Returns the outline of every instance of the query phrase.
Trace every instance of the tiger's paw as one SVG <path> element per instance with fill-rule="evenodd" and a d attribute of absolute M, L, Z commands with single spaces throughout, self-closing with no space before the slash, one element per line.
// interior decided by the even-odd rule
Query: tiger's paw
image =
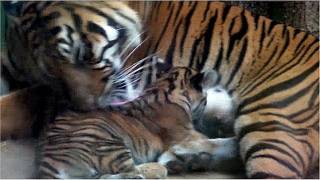
<path fill-rule="evenodd" d="M 181 147 L 174 147 L 168 151 L 164 153 L 159 157 L 158 162 L 163 165 L 167 168 L 169 174 L 178 174 L 184 172 L 207 170 L 211 160 L 211 156 L 209 153 L 205 152 L 200 152 L 184 151 L 186 150 L 181 151 Z"/>

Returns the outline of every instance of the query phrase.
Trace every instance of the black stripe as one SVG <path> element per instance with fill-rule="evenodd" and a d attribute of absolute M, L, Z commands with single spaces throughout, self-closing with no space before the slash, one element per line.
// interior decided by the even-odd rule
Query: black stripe
<path fill-rule="evenodd" d="M 301 46 L 305 44 L 305 40 L 310 36 L 306 33 L 304 33 L 303 37 L 298 44 L 295 50 L 296 51 L 300 51 L 298 50 L 302 47 Z"/>
<path fill-rule="evenodd" d="M 64 44 L 70 46 L 72 46 L 72 44 L 71 44 L 64 39 L 60 38 L 58 38 L 57 40 L 56 38 L 56 43 L 59 44 Z"/>
<path fill-rule="evenodd" d="M 197 63 L 197 70 L 202 70 L 205 64 L 208 59 L 209 54 L 210 54 L 212 38 L 213 34 L 213 30 L 215 25 L 216 19 L 217 18 L 216 13 L 210 18 L 208 25 L 204 34 L 204 45 L 202 55 L 202 59 L 201 57 L 202 62 Z"/>
<path fill-rule="evenodd" d="M 310 98 L 308 101 L 309 108 L 310 107 L 314 106 L 315 103 L 319 101 L 319 83 L 316 83 L 316 85 L 317 85 Z"/>
<path fill-rule="evenodd" d="M 119 41 L 115 40 L 112 40 L 114 41 L 110 41 L 103 47 L 99 56 L 99 61 L 96 63 L 98 63 L 104 60 L 103 58 L 103 54 L 106 53 L 104 52 L 113 46 Z"/>
<path fill-rule="evenodd" d="M 288 152 L 281 148 L 275 145 L 274 145 L 267 143 L 262 142 L 258 142 L 258 143 L 252 146 L 246 151 L 244 161 L 247 162 L 249 158 L 253 156 L 253 154 L 254 154 L 260 151 L 269 150 L 276 151 L 282 154 L 284 154 L 288 157 L 293 159 L 296 164 L 299 165 L 303 162 L 299 162 L 297 158 Z M 272 152 L 271 154 L 273 154 Z"/>
<path fill-rule="evenodd" d="M 69 159 L 75 160 L 74 159 L 74 158 L 69 156 L 71 155 L 69 154 L 57 154 L 48 152 L 44 152 L 43 154 L 42 152 L 42 156 L 54 161 L 55 161 L 68 165 L 72 167 L 74 164 L 71 163 L 70 160 L 66 160 Z M 56 152 L 56 153 L 61 151 L 58 150 L 54 152 Z M 52 165 L 48 163 L 49 166 L 52 166 Z M 43 160 L 41 163 L 42 165 Z M 55 167 L 51 167 L 53 168 Z"/>
<path fill-rule="evenodd" d="M 254 159 L 265 158 L 272 159 L 274 160 L 281 165 L 285 167 L 286 167 L 293 172 L 299 177 L 303 177 L 302 173 L 295 167 L 292 165 L 291 164 L 291 163 L 287 161 L 274 156 L 275 155 L 268 155 L 264 154 L 266 155 L 258 155 L 251 157 L 252 162 Z"/>
<path fill-rule="evenodd" d="M 308 155 L 309 161 L 310 162 L 314 161 L 313 160 L 313 157 L 315 152 L 314 152 L 315 150 L 311 144 L 311 143 L 306 140 L 300 139 L 299 139 L 296 137 L 292 135 L 289 137 L 291 137 L 296 140 L 304 144 L 306 148 L 307 146 L 310 152 Z"/>
<path fill-rule="evenodd" d="M 56 11 L 54 12 L 53 12 L 45 16 L 42 16 L 41 19 L 44 24 L 47 24 L 51 21 L 60 17 L 62 15 L 58 12 Z"/>
<path fill-rule="evenodd" d="M 182 57 L 184 44 L 189 30 L 190 29 L 191 21 L 193 15 L 196 9 L 198 2 L 194 2 L 194 3 L 191 9 L 185 17 L 184 20 L 184 24 L 183 29 L 184 29 L 181 40 L 180 45 L 180 57 Z M 178 34 L 174 34 L 175 36 Z"/>
<path fill-rule="evenodd" d="M 299 160 L 300 163 L 303 167 L 303 171 L 305 170 L 306 166 L 306 165 L 300 153 L 297 151 L 286 142 L 278 139 L 265 139 L 262 141 L 268 142 L 280 144 L 284 145 L 286 147 L 292 151 Z"/>
<path fill-rule="evenodd" d="M 306 61 L 303 63 L 304 65 L 306 63 L 309 62 L 308 60 L 313 60 L 313 59 L 311 59 L 311 58 L 313 55 L 318 55 L 319 49 L 318 45 L 317 46 L 313 52 L 306 58 Z M 318 44 L 318 43 L 317 43 Z M 313 45 L 313 44 L 312 45 Z M 318 58 L 318 57 L 317 57 Z"/>
<path fill-rule="evenodd" d="M 104 29 L 95 23 L 91 21 L 89 21 L 87 25 L 87 28 L 89 32 L 91 32 L 96 33 L 101 35 L 109 41 L 109 38 L 108 38 L 106 33 Z"/>
<path fill-rule="evenodd" d="M 168 27 L 168 25 L 171 19 L 172 15 L 171 15 L 167 17 L 166 20 L 166 21 L 162 27 L 162 30 L 159 36 L 157 41 L 156 42 L 152 52 L 153 53 L 157 50 L 161 40 L 162 40 L 165 32 L 167 32 L 166 30 Z M 174 9 L 174 7 L 172 7 L 169 13 L 169 14 L 173 14 L 172 13 Z"/>
<path fill-rule="evenodd" d="M 76 29 L 78 32 L 82 32 L 82 24 L 83 24 L 82 20 L 80 16 L 74 13 L 71 14 L 75 24 Z"/>
<path fill-rule="evenodd" d="M 51 36 L 55 36 L 59 33 L 60 33 L 62 29 L 61 28 L 60 26 L 56 26 L 48 30 L 49 35 Z"/>
<path fill-rule="evenodd" d="M 269 82 L 270 81 L 276 78 L 282 74 L 290 70 L 298 65 L 302 61 L 304 56 L 308 51 L 307 49 L 306 49 L 303 54 L 300 55 L 300 57 L 295 57 L 295 58 L 290 60 L 290 61 L 287 62 L 289 63 L 284 64 L 275 70 L 269 78 Z M 286 66 L 290 64 L 294 59 L 298 59 L 299 60 L 287 67 Z"/>
<path fill-rule="evenodd" d="M 302 32 L 300 29 L 294 29 L 293 38 L 296 38 L 297 35 Z M 303 31 L 303 33 L 304 33 L 304 32 Z"/>
<path fill-rule="evenodd" d="M 254 89 L 265 82 L 269 77 L 270 76 L 267 76 L 259 81 L 258 80 L 269 72 L 274 69 L 275 66 L 273 66 L 266 70 L 266 66 L 269 65 L 276 54 L 276 52 L 278 49 L 279 48 L 274 48 L 272 52 L 271 51 L 271 55 L 265 62 L 262 66 L 263 68 L 259 74 L 259 75 L 255 77 L 252 81 L 252 83 L 248 83 L 248 86 L 245 88 L 241 90 L 242 97 L 246 95 Z M 266 72 L 263 72 L 264 71 Z"/>
<path fill-rule="evenodd" d="M 175 3 L 178 3 L 178 7 L 176 11 L 176 13 L 174 17 L 173 24 L 175 24 L 178 19 L 178 16 L 181 15 L 181 10 L 183 6 L 184 2 L 182 1 L 180 1 Z M 172 6 L 175 7 L 177 6 Z M 171 17 L 171 14 L 170 15 Z"/>
<path fill-rule="evenodd" d="M 269 48 L 272 42 L 274 42 L 273 39 L 274 41 L 275 34 L 272 34 L 270 39 L 266 46 L 266 48 Z M 277 49 L 276 47 L 275 49 Z"/>
<path fill-rule="evenodd" d="M 178 32 L 182 23 L 182 19 L 181 18 L 177 25 L 173 33 L 173 37 L 174 36 L 170 44 L 169 48 L 165 57 L 165 58 L 169 65 L 173 64 L 173 55 L 175 51 L 175 50 L 177 35 Z"/>
<path fill-rule="evenodd" d="M 267 33 L 270 34 L 272 30 L 273 30 L 276 25 L 278 25 L 278 23 L 274 21 L 270 21 L 272 22 L 270 23 L 269 28 Z"/>
<path fill-rule="evenodd" d="M 229 43 L 227 49 L 227 55 L 226 60 L 229 61 L 231 60 L 229 59 L 232 51 L 234 48 L 234 44 L 244 38 L 248 31 L 248 23 L 246 18 L 244 14 L 245 11 L 243 10 L 241 14 L 239 15 L 241 20 L 241 28 L 239 32 L 235 33 L 232 35 L 230 35 L 230 38 Z"/>
<path fill-rule="evenodd" d="M 49 140 L 50 145 L 52 143 L 56 144 L 54 145 L 56 146 L 49 146 L 45 147 L 46 152 L 47 151 L 60 152 L 60 150 L 74 150 L 75 148 L 70 146 L 68 147 L 62 147 L 64 148 L 60 147 L 64 145 L 77 144 L 81 144 L 81 141 L 80 143 L 78 142 L 73 142 L 72 140 L 68 140 L 72 137 L 69 137 L 69 139 L 67 138 L 63 138 L 63 139 L 61 138 L 53 140 L 51 137 Z M 77 150 L 82 152 L 85 153 L 91 154 L 90 153 L 92 152 L 86 148 L 88 147 L 84 148 L 77 147 Z M 81 136 L 80 133 L 79 136 Z"/>
<path fill-rule="evenodd" d="M 246 52 L 248 47 L 247 44 L 247 40 L 248 42 L 247 38 L 245 38 L 243 44 L 241 51 L 239 55 L 239 57 L 230 75 L 229 76 L 228 80 L 226 84 L 227 87 L 229 87 L 229 85 L 238 71 L 239 71 L 242 64 L 245 58 Z"/>
<path fill-rule="evenodd" d="M 238 138 L 241 139 L 249 133 L 256 132 L 265 132 L 280 131 L 284 131 L 290 133 L 294 135 L 304 135 L 308 133 L 308 130 L 306 129 L 301 128 L 299 129 L 295 129 L 288 126 L 279 122 L 280 121 L 272 120 L 274 121 L 262 122 L 257 122 L 243 127 L 242 126 L 240 131 L 238 134 Z"/>
<path fill-rule="evenodd" d="M 119 172 L 115 171 L 118 167 L 119 169 L 118 165 L 119 167 L 119 163 L 124 162 L 123 160 L 125 160 L 125 161 L 129 159 L 131 158 L 129 153 L 126 151 L 124 152 L 119 153 L 121 154 L 112 154 L 110 155 L 114 156 L 112 160 L 108 163 L 109 168 L 112 172 L 113 173 L 117 173 Z M 115 167 L 116 169 L 114 169 Z"/>
<path fill-rule="evenodd" d="M 197 50 L 199 50 L 199 45 L 202 39 L 200 39 L 196 38 L 193 42 L 193 44 L 191 50 L 191 54 L 189 60 L 188 67 L 192 68 L 194 63 L 194 59 L 196 58 Z M 203 48 L 201 47 L 200 47 L 201 49 Z"/>
<path fill-rule="evenodd" d="M 273 103 L 261 104 L 257 105 L 254 107 L 250 109 L 243 110 L 246 105 L 247 104 L 240 104 L 239 108 L 238 109 L 240 110 L 239 114 L 246 114 L 254 112 L 262 109 L 271 108 L 277 108 L 279 109 L 284 108 L 291 104 L 293 102 L 300 98 L 308 92 L 313 86 L 313 85 L 317 83 L 317 80 L 316 80 L 309 86 L 288 97 L 284 99 L 277 101 L 271 102 Z"/>
<path fill-rule="evenodd" d="M 227 16 L 229 13 L 231 6 L 229 5 L 225 5 L 224 10 L 223 8 L 222 21 L 225 21 Z"/>
<path fill-rule="evenodd" d="M 115 152 L 116 151 L 125 150 L 125 147 L 124 146 L 120 147 L 118 146 L 114 146 L 111 144 L 105 149 L 101 149 L 101 146 L 99 149 L 99 147 L 95 149 L 95 153 L 93 154 L 98 155 L 105 155 L 109 153 Z"/>
<path fill-rule="evenodd" d="M 202 17 L 201 23 L 203 23 L 207 18 L 210 7 L 210 3 L 212 2 L 205 2 L 207 3 L 206 6 L 205 10 L 203 14 L 203 19 Z"/>
<path fill-rule="evenodd" d="M 215 62 L 215 66 L 214 64 L 213 69 L 219 72 L 220 67 L 222 63 L 223 57 L 223 53 L 224 51 L 222 41 L 220 41 L 220 47 L 219 52 L 217 58 Z M 222 35 L 221 32 L 220 35 Z"/>
<path fill-rule="evenodd" d="M 45 161 L 43 161 L 40 163 L 40 171 L 41 170 L 41 168 L 44 168 L 49 170 L 55 174 L 59 174 L 59 171 L 53 167 L 52 166 L 52 165 Z M 39 172 L 41 172 L 41 174 L 45 171 L 41 171 Z M 53 175 L 51 174 L 50 174 L 51 176 Z"/>
<path fill-rule="evenodd" d="M 134 171 L 134 167 L 133 163 L 129 165 L 125 164 L 124 163 L 129 160 L 132 159 L 130 156 L 129 152 L 127 156 L 128 157 L 121 157 L 123 158 L 119 160 L 118 163 L 118 171 L 121 172 L 125 172 Z"/>
<path fill-rule="evenodd" d="M 65 25 L 65 26 L 67 30 L 67 36 L 70 41 L 70 42 L 71 47 L 74 43 L 74 39 L 73 41 L 72 34 L 74 33 L 74 29 L 68 25 Z"/>
<path fill-rule="evenodd" d="M 285 41 L 283 46 L 279 53 L 278 57 L 276 59 L 275 64 L 279 64 L 278 63 L 282 56 L 285 50 L 287 50 L 287 48 L 289 44 L 289 40 L 290 34 L 289 36 L 289 31 L 286 31 L 285 35 L 284 40 Z M 283 26 L 285 26 L 284 24 Z"/>
<path fill-rule="evenodd" d="M 133 24 L 137 24 L 136 23 L 133 19 L 129 17 L 125 14 L 124 15 L 121 11 L 121 9 L 118 9 L 110 6 L 109 4 L 103 3 L 103 5 L 113 10 L 115 12 L 112 12 L 118 15 L 127 20 Z M 92 8 L 93 10 L 93 7 L 89 7 Z"/>
<path fill-rule="evenodd" d="M 292 122 L 297 123 L 301 124 L 299 123 L 305 123 L 312 120 L 311 119 L 311 118 L 316 115 L 318 116 L 319 114 L 319 107 L 315 107 L 312 113 L 309 115 L 303 118 L 299 119 L 296 119 Z"/>
<path fill-rule="evenodd" d="M 265 21 L 263 21 L 262 24 L 260 37 L 259 44 L 258 54 L 261 54 L 261 50 L 263 46 L 263 44 L 265 37 L 266 33 L 265 32 Z"/>
<path fill-rule="evenodd" d="M 244 101 L 240 104 L 244 105 L 243 104 L 247 105 L 257 101 L 273 94 L 289 89 L 293 88 L 295 86 L 300 83 L 304 80 L 311 74 L 318 69 L 319 63 L 318 61 L 316 64 L 315 64 L 310 68 L 303 72 L 297 76 L 285 81 L 269 87 L 257 94 L 252 97 L 244 99 Z M 298 99 L 296 98 L 295 98 L 293 99 Z"/>
<path fill-rule="evenodd" d="M 151 13 L 152 18 L 150 19 L 156 18 L 157 21 L 160 14 L 159 12 L 160 10 L 160 4 L 163 2 L 159 1 L 157 1 L 152 4 L 156 7 L 152 7 L 152 9 L 154 13 Z M 152 16 L 156 15 L 155 16 L 155 17 Z"/>

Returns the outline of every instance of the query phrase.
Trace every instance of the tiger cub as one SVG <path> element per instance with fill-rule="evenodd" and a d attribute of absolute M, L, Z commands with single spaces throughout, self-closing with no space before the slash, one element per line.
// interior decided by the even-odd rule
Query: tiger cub
<path fill-rule="evenodd" d="M 107 177 L 128 178 L 147 177 L 137 169 L 149 162 L 156 162 L 167 167 L 170 173 L 192 170 L 205 169 L 210 161 L 213 154 L 217 154 L 213 150 L 216 146 L 203 135 L 195 131 L 192 124 L 192 116 L 203 112 L 206 102 L 206 89 L 211 86 L 211 79 L 215 77 L 212 70 L 200 73 L 186 67 L 175 67 L 145 90 L 142 96 L 135 100 L 114 108 L 87 112 L 75 112 L 69 111 L 57 117 L 53 123 L 49 125 L 40 144 L 39 169 L 38 178 L 94 178 Z M 165 177 L 167 171 L 158 171 L 162 174 L 146 178 Z M 180 160 L 186 157 L 184 163 Z M 226 152 L 232 155 L 233 152 Z"/>

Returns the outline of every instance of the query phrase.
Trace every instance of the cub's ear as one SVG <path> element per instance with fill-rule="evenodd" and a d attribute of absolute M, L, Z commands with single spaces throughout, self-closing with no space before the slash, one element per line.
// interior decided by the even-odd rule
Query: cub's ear
<path fill-rule="evenodd" d="M 195 75 L 191 78 L 191 82 L 195 89 L 200 90 L 198 91 L 206 90 L 216 85 L 216 84 L 218 80 L 219 75 L 218 74 L 215 70 L 206 70 L 203 72 L 199 73 Z"/>
<path fill-rule="evenodd" d="M 205 90 L 206 90 L 213 87 L 218 83 L 219 75 L 217 72 L 217 71 L 210 69 L 211 70 L 206 70 L 203 72 L 202 73 L 204 74 L 203 77 L 201 84 L 202 88 Z"/>
<path fill-rule="evenodd" d="M 157 73 L 157 77 L 161 77 L 164 74 L 168 73 L 168 70 L 169 72 L 172 68 L 172 64 L 171 64 L 163 59 L 156 56 L 153 57 L 156 67 Z"/>

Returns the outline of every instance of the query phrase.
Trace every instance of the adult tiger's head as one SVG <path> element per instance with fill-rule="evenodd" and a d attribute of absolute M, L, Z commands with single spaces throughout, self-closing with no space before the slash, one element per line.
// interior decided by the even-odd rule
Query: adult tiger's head
<path fill-rule="evenodd" d="M 141 25 L 138 17 L 135 12 L 128 7 L 125 3 L 116 1 L 85 2 L 63 1 L 45 1 L 43 2 L 18 2 L 18 5 L 5 3 L 5 8 L 11 17 L 10 25 L 7 32 L 7 47 L 10 58 L 20 69 L 23 73 L 23 77 L 26 81 L 33 82 L 40 82 L 48 84 L 59 90 L 64 88 L 63 94 L 68 94 L 73 105 L 81 109 L 91 109 L 99 106 L 99 99 L 110 97 L 107 95 L 116 94 L 125 98 L 130 99 L 126 84 L 130 84 L 129 80 L 123 79 L 123 82 L 113 83 L 118 80 L 121 74 L 121 70 L 128 56 L 128 51 L 141 44 Z M 14 11 L 10 11 L 10 5 L 18 8 Z"/>

